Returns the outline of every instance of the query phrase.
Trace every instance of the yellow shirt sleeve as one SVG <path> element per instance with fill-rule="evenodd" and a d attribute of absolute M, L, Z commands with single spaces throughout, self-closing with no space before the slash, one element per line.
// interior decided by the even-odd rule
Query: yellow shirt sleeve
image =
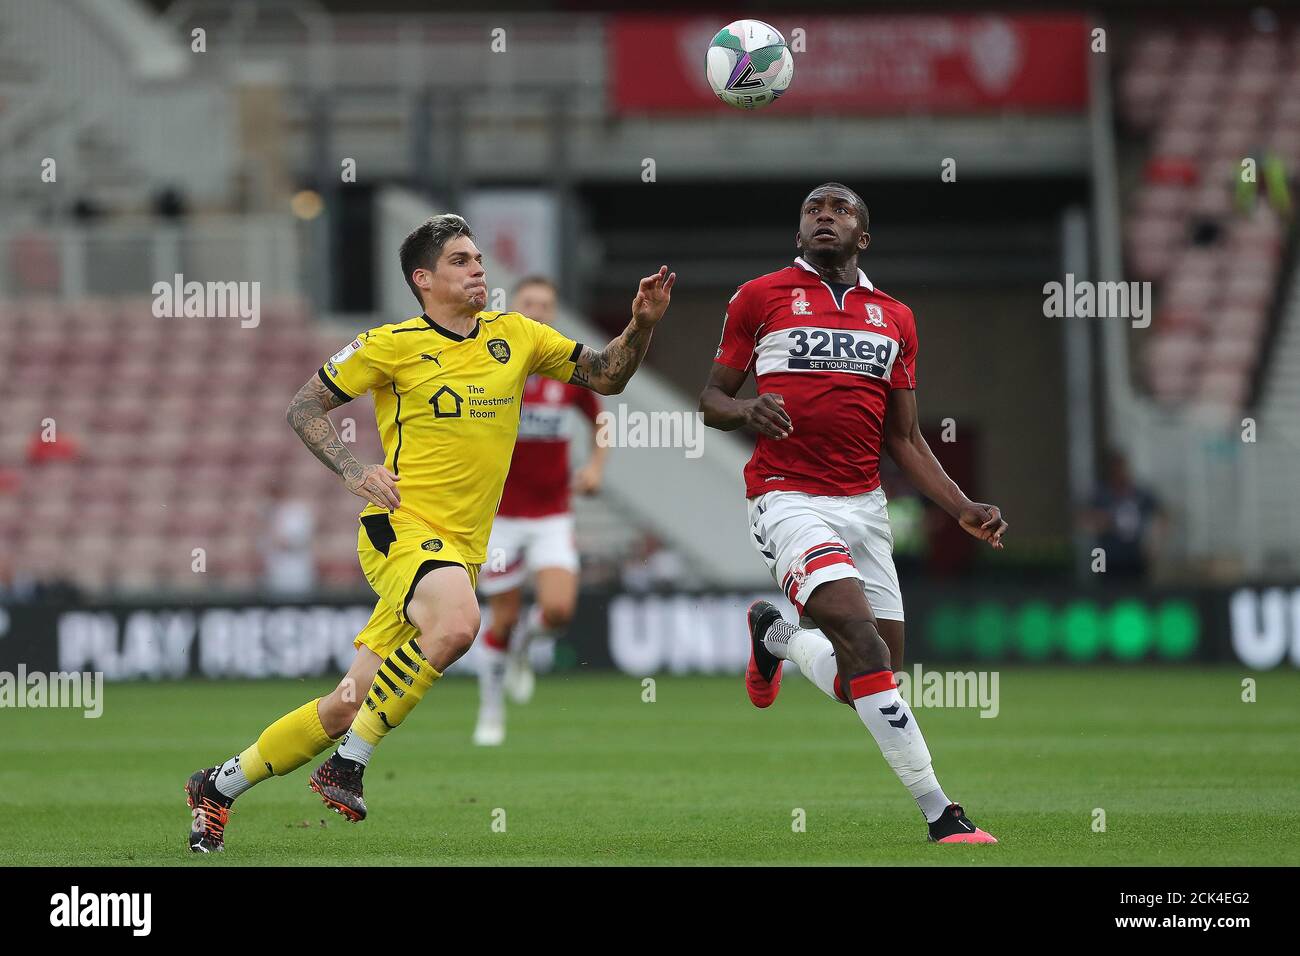
<path fill-rule="evenodd" d="M 582 346 L 549 326 L 525 317 L 525 321 L 532 332 L 534 341 L 530 365 L 530 373 L 535 373 L 567 383 L 573 374 L 576 362 L 582 350 Z"/>
<path fill-rule="evenodd" d="M 392 335 L 381 329 L 372 329 L 358 337 L 324 363 L 319 373 L 323 382 L 342 398 L 350 400 L 392 381 L 395 355 Z"/>

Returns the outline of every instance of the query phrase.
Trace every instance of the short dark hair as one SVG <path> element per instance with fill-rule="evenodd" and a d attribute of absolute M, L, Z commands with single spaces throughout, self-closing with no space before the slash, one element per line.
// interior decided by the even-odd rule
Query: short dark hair
<path fill-rule="evenodd" d="M 409 234 L 400 245 L 399 257 L 405 280 L 419 302 L 423 305 L 419 290 L 412 278 L 413 271 L 418 268 L 434 270 L 443 248 L 450 239 L 463 236 L 473 240 L 474 236 L 467 221 L 459 215 L 449 213 L 431 217 Z"/>
<path fill-rule="evenodd" d="M 512 297 L 516 295 L 523 289 L 529 286 L 540 285 L 550 289 L 551 292 L 558 295 L 558 289 L 554 281 L 547 277 L 541 274 L 530 274 L 518 280 L 512 290 Z"/>
<path fill-rule="evenodd" d="M 848 195 L 855 206 L 857 210 L 859 220 L 864 232 L 869 232 L 869 214 L 867 206 L 860 196 L 851 188 L 839 182 L 828 182 L 820 185 L 811 190 L 805 198 L 804 203 L 816 193 L 829 189 L 833 189 L 841 191 Z"/>

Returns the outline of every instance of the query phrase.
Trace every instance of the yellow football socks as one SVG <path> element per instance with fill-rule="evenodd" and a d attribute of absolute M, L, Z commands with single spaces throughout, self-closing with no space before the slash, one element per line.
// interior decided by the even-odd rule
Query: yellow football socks
<path fill-rule="evenodd" d="M 215 785 L 222 794 L 232 800 L 254 785 L 272 776 L 282 776 L 298 768 L 329 747 L 337 739 L 329 737 L 320 721 L 317 697 L 280 718 L 264 730 L 256 742 L 218 768 Z"/>
<path fill-rule="evenodd" d="M 393 652 L 384 660 L 339 752 L 341 756 L 365 764 L 374 748 L 389 731 L 399 726 L 441 674 L 424 658 L 415 640 L 411 639 Z"/>

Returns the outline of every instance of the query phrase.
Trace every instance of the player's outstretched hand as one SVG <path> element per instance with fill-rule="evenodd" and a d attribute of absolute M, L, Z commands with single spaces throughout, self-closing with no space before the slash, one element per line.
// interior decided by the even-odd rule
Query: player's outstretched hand
<path fill-rule="evenodd" d="M 784 401 L 781 395 L 773 393 L 766 393 L 754 399 L 743 400 L 739 403 L 742 407 L 744 418 L 744 424 L 760 434 L 775 439 L 783 439 L 789 437 L 793 430 L 792 423 L 784 408 Z"/>
<path fill-rule="evenodd" d="M 971 501 L 959 514 L 959 522 L 962 528 L 974 537 L 987 542 L 995 549 L 1003 549 L 1002 537 L 1009 527 L 1007 522 L 1003 520 L 1000 511 L 996 506 Z"/>
<path fill-rule="evenodd" d="M 668 307 L 671 297 L 671 290 L 676 278 L 675 272 L 670 274 L 665 264 L 657 273 L 640 280 L 638 292 L 632 306 L 633 320 L 640 329 L 651 329 L 659 322 Z"/>
<path fill-rule="evenodd" d="M 400 506 L 400 496 L 396 484 L 401 478 L 378 463 L 364 467 L 358 476 L 345 477 L 345 485 L 352 493 L 369 501 L 374 504 L 391 512 Z"/>

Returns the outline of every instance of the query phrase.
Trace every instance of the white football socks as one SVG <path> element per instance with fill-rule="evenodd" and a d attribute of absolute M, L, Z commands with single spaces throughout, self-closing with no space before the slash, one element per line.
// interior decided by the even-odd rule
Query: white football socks
<path fill-rule="evenodd" d="M 879 747 L 886 761 L 917 802 L 928 824 L 938 819 L 950 802 L 939 785 L 932 768 L 931 756 L 914 715 L 897 691 L 891 672 L 883 671 L 854 679 L 853 693 L 865 691 L 862 696 L 855 696 L 854 707 Z"/>
<path fill-rule="evenodd" d="M 768 651 L 779 659 L 791 661 L 797 665 L 800 672 L 833 700 L 844 703 L 836 694 L 834 686 L 837 669 L 833 646 L 821 631 L 797 627 L 780 618 L 770 625 L 762 640 Z"/>
<path fill-rule="evenodd" d="M 363 766 L 367 766 L 376 746 L 364 740 L 360 735 L 350 729 L 345 735 L 337 752 L 340 757 L 351 760 Z"/>
<path fill-rule="evenodd" d="M 219 769 L 216 777 L 215 786 L 220 793 L 233 800 L 252 787 L 253 783 L 248 780 L 240 764 L 239 755 L 235 755 L 224 763 Z"/>
<path fill-rule="evenodd" d="M 764 645 L 768 651 L 778 658 L 784 660 L 789 659 L 788 646 L 790 639 L 799 633 L 801 629 L 780 618 L 769 626 L 762 639 Z"/>
<path fill-rule="evenodd" d="M 854 679 L 855 689 L 864 692 L 854 700 L 853 706 L 876 742 L 888 764 L 913 796 L 929 824 L 939 819 L 950 802 L 942 790 L 933 771 L 931 756 L 913 713 L 897 690 L 892 674 L 886 670 Z M 763 639 L 764 646 L 777 658 L 794 662 L 802 673 L 824 693 L 837 703 L 845 702 L 836 693 L 837 662 L 832 644 L 820 631 L 796 627 L 782 619 L 771 624 Z"/>
<path fill-rule="evenodd" d="M 797 665 L 800 672 L 832 700 L 844 703 L 835 693 L 835 680 L 837 673 L 837 663 L 833 647 L 830 642 L 820 631 L 798 628 L 791 628 L 795 632 L 790 638 L 786 647 L 787 654 L 786 658 Z"/>

